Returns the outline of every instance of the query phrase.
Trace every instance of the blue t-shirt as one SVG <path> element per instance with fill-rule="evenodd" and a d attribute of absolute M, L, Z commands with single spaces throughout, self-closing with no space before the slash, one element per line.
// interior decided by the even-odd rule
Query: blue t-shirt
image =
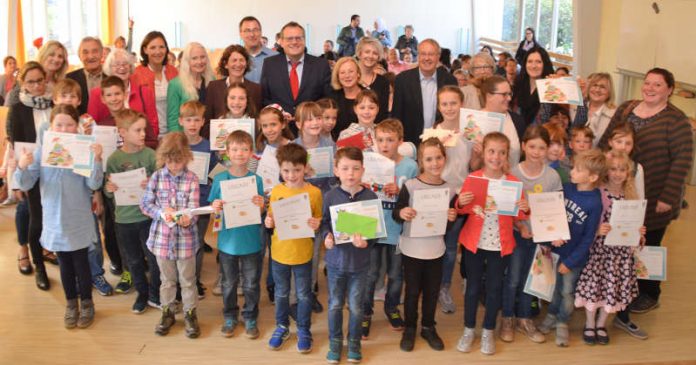
<path fill-rule="evenodd" d="M 392 217 L 392 211 L 395 207 L 398 195 L 389 196 L 380 191 L 375 193 L 382 201 L 385 223 L 387 231 L 387 237 L 378 239 L 378 243 L 396 245 L 399 241 L 402 229 L 402 224 L 396 222 Z M 401 189 L 405 181 L 416 177 L 419 171 L 417 163 L 412 159 L 408 157 L 403 157 L 401 161 L 395 166 L 396 183 L 400 190 Z"/>
<path fill-rule="evenodd" d="M 261 249 L 261 224 L 244 226 L 230 229 L 224 228 L 224 219 L 223 221 L 223 228 L 218 234 L 218 249 L 223 252 L 230 255 L 246 255 L 259 252 Z M 220 185 L 222 181 L 240 178 L 232 175 L 227 171 L 223 171 L 216 175 L 214 178 L 208 201 L 212 203 L 215 199 L 222 199 Z M 258 195 L 263 196 L 263 184 L 262 179 L 253 173 L 249 172 L 243 177 L 256 176 Z"/>
<path fill-rule="evenodd" d="M 204 138 L 197 144 L 190 144 L 190 150 L 197 152 L 210 153 L 209 172 L 217 165 L 218 160 L 217 155 L 214 151 L 210 151 L 210 141 Z M 207 185 L 199 184 L 200 191 L 199 202 L 203 202 L 207 201 L 210 190 L 210 181 Z"/>

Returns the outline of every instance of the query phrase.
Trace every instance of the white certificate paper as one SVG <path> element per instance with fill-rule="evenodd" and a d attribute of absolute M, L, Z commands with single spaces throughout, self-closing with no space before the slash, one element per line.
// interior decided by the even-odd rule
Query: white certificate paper
<path fill-rule="evenodd" d="M 566 212 L 564 204 L 564 197 L 563 192 L 549 192 L 545 193 L 535 193 L 527 195 L 530 207 L 530 221 L 534 243 L 545 242 L 550 242 L 556 240 L 570 240 L 570 235 Z"/>
<path fill-rule="evenodd" d="M 500 179 L 489 179 L 487 195 L 492 205 L 491 209 L 496 209 L 497 214 L 500 215 L 517 216 L 519 210 L 517 203 L 521 197 L 523 186 L 522 182 L 504 180 Z"/>
<path fill-rule="evenodd" d="M 361 181 L 368 184 L 378 184 L 383 186 L 391 183 L 395 183 L 395 162 L 392 160 L 376 152 L 363 152 L 364 162 L 364 168 L 365 170 Z"/>
<path fill-rule="evenodd" d="M 309 149 L 307 150 L 308 154 L 308 164 L 310 168 L 310 172 L 307 177 L 310 178 L 316 178 L 333 177 L 333 157 L 334 151 L 333 147 L 318 147 L 320 148 Z"/>
<path fill-rule="evenodd" d="M 410 223 L 410 228 L 409 237 L 427 237 L 431 236 L 444 235 L 446 231 L 447 221 L 447 214 L 450 199 L 449 188 L 442 188 L 440 189 L 429 189 L 415 190 L 412 195 L 412 207 L 416 212 L 416 216 Z"/>
<path fill-rule="evenodd" d="M 266 146 L 262 154 L 257 167 L 256 174 L 262 178 L 265 193 L 273 189 L 272 188 L 280 183 L 280 171 L 276 156 L 277 149 L 271 146 Z"/>
<path fill-rule="evenodd" d="M 109 175 L 110 181 L 117 186 L 118 189 L 114 192 L 115 204 L 119 206 L 139 205 L 141 199 L 144 194 L 144 190 L 141 186 L 143 181 L 147 179 L 145 167 L 133 170 L 119 173 L 113 173 Z"/>
<path fill-rule="evenodd" d="M 255 119 L 211 119 L 210 125 L 211 150 L 225 150 L 227 136 L 234 131 L 239 130 L 245 131 L 251 135 L 253 141 L 255 141 Z"/>
<path fill-rule="evenodd" d="M 647 204 L 647 200 L 617 200 L 612 202 L 611 215 L 609 221 L 611 229 L 605 238 L 604 244 L 610 246 L 638 246 L 640 243 L 640 234 L 639 230 L 643 225 Z"/>
<path fill-rule="evenodd" d="M 91 170 L 94 165 L 94 154 L 89 147 L 97 141 L 95 136 L 47 131 L 44 133 L 41 157 L 41 167 L 63 168 L 77 170 Z"/>
<path fill-rule="evenodd" d="M 667 247 L 644 246 L 641 250 L 636 250 L 634 254 L 634 265 L 636 274 L 638 279 L 663 281 L 667 281 L 667 272 L 666 268 L 667 260 Z"/>
<path fill-rule="evenodd" d="M 193 160 L 189 163 L 187 167 L 197 176 L 199 180 L 199 184 L 204 185 L 208 185 L 208 173 L 210 162 L 210 153 L 202 152 L 192 151 L 193 155 Z"/>
<path fill-rule="evenodd" d="M 576 79 L 569 77 L 563 77 L 561 78 L 551 78 L 539 80 L 536 80 L 536 84 L 540 101 L 542 103 L 564 104 L 581 105 L 583 104 L 582 92 Z"/>
<path fill-rule="evenodd" d="M 285 240 L 305 238 L 310 238 L 315 236 L 315 232 L 308 226 L 308 221 L 312 216 L 308 193 L 303 193 L 277 201 L 271 202 L 273 216 L 276 231 L 280 240 Z"/>
<path fill-rule="evenodd" d="M 258 195 L 256 176 L 244 177 L 220 182 L 221 196 L 224 202 L 223 208 L 225 228 L 229 229 L 239 227 L 261 223 L 261 215 L 260 208 L 256 205 L 252 203 L 252 198 Z"/>
<path fill-rule="evenodd" d="M 470 109 L 462 108 L 460 110 L 460 130 L 466 140 L 471 141 L 481 140 L 486 134 L 493 132 L 502 132 L 504 123 L 506 118 L 504 114 Z"/>
<path fill-rule="evenodd" d="M 348 243 L 352 242 L 352 235 L 341 232 L 336 229 L 336 225 L 338 218 L 338 213 L 343 211 L 358 215 L 365 216 L 377 219 L 377 226 L 375 238 L 384 238 L 387 234 L 385 226 L 383 210 L 381 200 L 377 199 L 361 201 L 331 206 L 330 209 L 331 222 L 335 243 L 338 244 Z M 366 237 L 362 237 L 363 239 L 367 239 Z"/>
<path fill-rule="evenodd" d="M 556 274 L 559 257 L 556 253 L 543 254 L 541 247 L 537 245 L 532 264 L 525 283 L 524 292 L 550 302 L 552 299 L 556 283 Z"/>
<path fill-rule="evenodd" d="M 96 142 L 100 144 L 103 150 L 102 155 L 102 168 L 105 172 L 107 162 L 109 157 L 116 151 L 118 144 L 118 140 L 119 136 L 118 132 L 117 127 L 109 126 L 104 126 L 94 125 L 92 131 L 92 135 L 96 137 Z"/>

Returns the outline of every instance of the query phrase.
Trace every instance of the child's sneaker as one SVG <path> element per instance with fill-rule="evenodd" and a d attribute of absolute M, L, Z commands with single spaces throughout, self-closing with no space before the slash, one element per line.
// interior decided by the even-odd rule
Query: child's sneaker
<path fill-rule="evenodd" d="M 156 309 L 161 310 L 163 307 L 160 303 L 159 299 L 151 298 L 147 300 L 147 305 L 151 307 Z"/>
<path fill-rule="evenodd" d="M 392 329 L 393 330 L 398 331 L 402 331 L 404 327 L 404 322 L 402 318 L 398 309 L 393 309 L 395 310 L 391 312 L 386 314 L 387 318 Z"/>
<path fill-rule="evenodd" d="M 347 359 L 349 363 L 360 363 L 362 359 L 361 348 L 361 344 L 360 340 L 350 339 L 348 341 L 348 350 Z"/>
<path fill-rule="evenodd" d="M 456 309 L 456 305 L 453 300 L 451 296 L 449 291 L 449 287 L 442 286 L 440 290 L 438 299 L 441 309 L 442 313 L 450 314 L 454 313 Z"/>
<path fill-rule="evenodd" d="M 142 314 L 147 309 L 148 303 L 147 296 L 143 294 L 138 293 L 138 295 L 132 307 L 132 312 L 136 314 Z"/>
<path fill-rule="evenodd" d="M 273 333 L 271 338 L 269 341 L 269 348 L 273 350 L 279 350 L 289 337 L 290 333 L 288 329 L 284 326 L 278 325 Z"/>
<path fill-rule="evenodd" d="M 332 364 L 338 364 L 341 358 L 343 341 L 340 339 L 331 339 L 329 345 L 329 350 L 326 356 L 327 363 Z"/>
<path fill-rule="evenodd" d="M 71 299 L 67 301 L 66 310 L 64 316 L 64 324 L 65 328 L 70 329 L 75 328 L 77 325 L 79 315 L 78 304 L 78 299 Z"/>
<path fill-rule="evenodd" d="M 132 280 L 131 275 L 129 271 L 124 270 L 121 275 L 120 279 L 115 288 L 115 292 L 118 293 L 122 294 L 126 294 L 130 292 L 132 288 Z"/>
<path fill-rule="evenodd" d="M 245 321 L 245 336 L 250 339 L 255 339 L 259 337 L 260 333 L 258 329 L 257 324 L 255 319 L 250 319 Z"/>
<path fill-rule="evenodd" d="M 121 266 L 120 265 L 116 265 L 113 263 L 112 262 L 109 266 L 109 270 L 111 274 L 115 276 L 119 276 L 122 275 L 123 271 Z"/>
<path fill-rule="evenodd" d="M 160 320 L 157 326 L 156 325 L 155 333 L 160 336 L 164 336 L 168 334 L 170 329 L 175 323 L 175 318 L 174 313 L 170 308 L 166 305 L 162 307 L 162 315 Z"/>
<path fill-rule="evenodd" d="M 197 338 L 200 334 L 200 330 L 197 318 L 196 309 L 192 308 L 186 312 L 184 320 L 186 337 L 191 338 Z"/>
<path fill-rule="evenodd" d="M 532 341 L 536 343 L 542 343 L 546 341 L 545 335 L 538 330 L 531 319 L 518 319 L 517 330 L 524 334 Z"/>
<path fill-rule="evenodd" d="M 551 314 L 547 314 L 543 321 L 537 327 L 537 328 L 541 333 L 546 334 L 550 333 L 551 329 L 555 328 L 556 326 L 556 318 L 555 316 Z"/>
<path fill-rule="evenodd" d="M 205 298 L 205 295 L 206 287 L 199 281 L 198 280 L 196 284 L 197 288 L 198 299 L 201 300 Z"/>
<path fill-rule="evenodd" d="M 92 282 L 93 280 L 93 285 L 100 295 L 105 296 L 111 296 L 113 293 L 113 288 L 106 280 L 103 275 L 100 275 L 93 277 Z"/>
<path fill-rule="evenodd" d="M 492 355 L 495 353 L 496 349 L 494 330 L 483 329 L 481 339 L 481 346 L 480 350 L 482 354 L 488 355 Z"/>
<path fill-rule="evenodd" d="M 233 336 L 234 331 L 238 323 L 239 322 L 235 319 L 230 318 L 226 318 L 224 323 L 221 329 L 221 332 L 223 336 L 228 338 Z"/>
<path fill-rule="evenodd" d="M 475 338 L 475 328 L 469 328 L 465 327 L 464 331 L 458 342 L 457 347 L 456 347 L 458 351 L 466 353 L 470 352 Z"/>
<path fill-rule="evenodd" d="M 307 329 L 298 329 L 297 334 L 298 341 L 297 342 L 297 348 L 298 352 L 304 354 L 308 353 L 312 351 L 312 337 L 311 332 Z"/>
<path fill-rule="evenodd" d="M 514 319 L 511 317 L 503 317 L 501 322 L 501 326 L 499 335 L 502 341 L 507 342 L 514 342 L 514 328 L 515 330 Z"/>
<path fill-rule="evenodd" d="M 362 339 L 366 341 L 369 337 L 371 324 L 371 316 L 364 316 L 362 321 L 361 324 Z"/>
<path fill-rule="evenodd" d="M 641 329 L 634 323 L 630 321 L 626 323 L 622 321 L 616 316 L 613 321 L 614 327 L 621 329 L 628 333 L 630 335 L 638 339 L 644 340 L 648 338 L 647 333 Z"/>
<path fill-rule="evenodd" d="M 556 326 L 556 339 L 555 341 L 557 346 L 562 347 L 567 347 L 569 344 L 569 334 L 568 325 L 564 323 L 557 323 Z"/>
<path fill-rule="evenodd" d="M 77 323 L 77 327 L 82 328 L 87 328 L 93 323 L 95 314 L 94 302 L 90 299 L 84 299 L 86 300 L 81 300 L 80 305 L 80 310 L 79 317 Z"/>

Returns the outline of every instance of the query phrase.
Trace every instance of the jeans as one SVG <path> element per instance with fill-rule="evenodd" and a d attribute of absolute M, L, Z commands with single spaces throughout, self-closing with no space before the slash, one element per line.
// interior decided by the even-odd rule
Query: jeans
<path fill-rule="evenodd" d="M 96 215 L 94 215 L 94 221 L 97 239 L 89 248 L 88 255 L 88 259 L 90 267 L 90 271 L 93 278 L 104 275 L 105 272 L 103 268 L 103 254 L 101 236 L 99 232 L 98 225 L 98 219 Z"/>
<path fill-rule="evenodd" d="M 575 298 L 574 294 L 577 281 L 582 270 L 582 267 L 578 268 L 572 269 L 568 273 L 564 274 L 556 273 L 556 284 L 551 303 L 549 304 L 547 313 L 556 316 L 558 323 L 567 323 L 572 315 L 574 308 L 574 302 Z"/>
<path fill-rule="evenodd" d="M 258 263 L 259 254 L 255 253 L 246 255 L 230 255 L 220 251 L 219 256 L 222 275 L 221 279 L 223 302 L 223 315 L 225 319 L 238 319 L 239 307 L 237 303 L 237 289 L 240 273 L 243 279 L 242 284 L 245 302 L 242 311 L 242 317 L 246 320 L 255 320 L 258 316 L 258 305 L 260 298 L 260 267 Z"/>
<path fill-rule="evenodd" d="M 370 248 L 371 252 L 369 271 L 367 273 L 366 285 L 362 303 L 364 315 L 369 316 L 374 315 L 374 294 L 377 282 L 380 278 L 380 267 L 383 260 L 386 256 L 387 272 L 387 287 L 384 304 L 384 311 L 388 314 L 397 310 L 397 307 L 400 303 L 403 279 L 402 270 L 402 255 L 396 252 L 396 245 L 378 243 Z"/>
<path fill-rule="evenodd" d="M 485 312 L 483 326 L 484 329 L 494 330 L 496 325 L 496 320 L 498 312 L 501 306 L 502 296 L 503 277 L 509 261 L 509 256 L 501 257 L 501 251 L 490 251 L 479 249 L 474 253 L 464 248 L 464 257 L 467 279 L 464 302 L 465 309 L 464 318 L 464 323 L 466 328 L 475 328 L 479 297 L 483 282 L 484 271 L 485 269 L 485 289 L 486 293 L 485 306 Z"/>
<path fill-rule="evenodd" d="M 119 243 L 122 247 L 125 254 L 134 285 L 137 291 L 141 295 L 145 295 L 154 302 L 159 303 L 161 281 L 160 280 L 160 271 L 158 266 L 156 257 L 147 249 L 146 244 L 149 234 L 149 229 L 152 221 L 148 219 L 140 222 L 124 224 L 116 223 L 116 231 Z M 150 275 L 149 287 L 145 271 L 145 260 L 146 256 Z"/>
<path fill-rule="evenodd" d="M 281 325 L 285 327 L 289 327 L 289 300 L 290 282 L 291 274 L 295 278 L 295 289 L 298 302 L 297 315 L 297 328 L 310 331 L 311 321 L 311 311 L 312 297 L 311 290 L 312 282 L 311 278 L 312 266 L 311 261 L 304 264 L 294 265 L 286 265 L 273 260 L 271 268 L 275 285 L 275 316 L 277 325 Z"/>
<path fill-rule="evenodd" d="M 452 223 L 450 228 L 446 233 L 444 238 L 446 249 L 443 259 L 443 270 L 441 286 L 448 287 L 451 285 L 453 272 L 455 266 L 458 247 L 458 238 L 467 216 L 458 216 L 456 220 Z"/>
<path fill-rule="evenodd" d="M 524 288 L 530 268 L 532 264 L 537 244 L 530 239 L 523 239 L 518 232 L 513 232 L 516 243 L 514 250 L 511 256 L 506 276 L 505 275 L 502 297 L 502 309 L 503 317 L 516 317 L 522 319 L 526 319 L 531 318 L 531 304 L 534 297 L 524 292 Z"/>
<path fill-rule="evenodd" d="M 422 313 L 421 323 L 422 327 L 433 327 L 435 324 L 435 314 L 437 303 L 439 288 L 442 278 L 442 272 L 443 258 L 428 260 L 413 258 L 402 254 L 403 275 L 405 284 L 404 314 L 406 327 L 415 329 L 417 325 L 418 313 L 418 300 L 422 293 L 422 303 L 421 307 Z"/>
<path fill-rule="evenodd" d="M 162 305 L 170 306 L 174 302 L 177 291 L 177 281 L 180 286 L 184 311 L 187 312 L 197 307 L 198 299 L 195 272 L 196 267 L 195 256 L 174 260 L 172 260 L 160 257 L 156 257 L 156 263 L 152 261 L 151 265 L 159 266 L 161 275 L 161 283 L 159 295 Z"/>
<path fill-rule="evenodd" d="M 346 272 L 327 266 L 328 280 L 329 304 L 328 316 L 329 338 L 333 340 L 343 340 L 343 311 L 347 295 L 349 310 L 348 335 L 348 340 L 360 340 L 362 335 L 361 328 L 361 322 L 363 317 L 362 306 L 367 278 L 367 273 L 365 270 L 360 272 Z"/>
<path fill-rule="evenodd" d="M 645 295 L 655 300 L 659 300 L 661 292 L 660 286 L 661 282 L 656 280 L 638 280 L 639 292 L 641 295 Z M 666 227 L 663 228 L 646 232 L 646 246 L 661 246 L 661 242 L 663 238 L 666 231 Z"/>
<path fill-rule="evenodd" d="M 78 289 L 81 301 L 92 299 L 92 289 L 91 278 L 87 254 L 88 248 L 84 248 L 79 250 L 73 251 L 56 252 L 59 262 L 60 276 L 66 299 L 70 300 L 78 298 Z"/>
<path fill-rule="evenodd" d="M 18 240 L 19 245 L 24 245 L 28 244 L 29 240 L 29 219 L 30 219 L 28 203 L 26 196 L 22 200 L 18 201 L 16 208 L 15 217 L 15 223 Z M 14 193 L 10 190 L 10 194 Z"/>

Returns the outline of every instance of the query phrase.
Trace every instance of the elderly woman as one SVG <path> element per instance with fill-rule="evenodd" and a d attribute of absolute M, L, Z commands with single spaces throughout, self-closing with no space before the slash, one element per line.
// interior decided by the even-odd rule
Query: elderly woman
<path fill-rule="evenodd" d="M 331 80 L 331 85 L 333 89 L 332 97 L 336 102 L 338 106 L 338 112 L 336 124 L 332 131 L 332 136 L 335 141 L 341 132 L 345 129 L 352 123 L 357 121 L 357 117 L 354 111 L 354 101 L 358 93 L 365 87 L 360 86 L 361 71 L 357 61 L 351 57 L 342 57 L 337 62 L 333 70 Z"/>
<path fill-rule="evenodd" d="M 261 110 L 262 96 L 261 86 L 258 84 L 245 79 L 244 75 L 251 69 L 252 62 L 251 57 L 246 49 L 240 45 L 230 45 L 224 50 L 217 67 L 217 72 L 223 79 L 211 81 L 208 85 L 206 98 L 205 102 L 206 106 L 206 123 L 201 132 L 202 136 L 208 139 L 209 135 L 209 121 L 227 113 L 227 88 L 234 83 L 239 83 L 243 84 L 247 91 L 256 110 Z"/>
<path fill-rule="evenodd" d="M 483 81 L 494 74 L 495 66 L 495 60 L 486 52 L 480 52 L 473 56 L 471 62 L 470 71 L 471 77 L 466 86 L 461 87 L 464 97 L 463 108 L 478 110 L 482 108 L 482 96 L 479 88 Z"/>
<path fill-rule="evenodd" d="M 175 78 L 171 80 L 167 92 L 167 131 L 183 131 L 179 123 L 179 110 L 181 105 L 190 100 L 197 100 L 205 104 L 208 83 L 215 78 L 206 49 L 199 43 L 195 42 L 191 42 L 184 48 L 179 66 L 179 75 Z"/>
<path fill-rule="evenodd" d="M 600 146 L 606 146 L 608 137 L 615 126 L 622 123 L 629 123 L 635 131 L 633 159 L 643 166 L 645 179 L 645 196 L 648 201 L 645 220 L 647 231 L 645 238 L 647 246 L 660 246 L 666 230 L 671 221 L 677 218 L 680 212 L 685 182 L 692 163 L 693 136 L 688 118 L 682 111 L 668 101 L 675 88 L 675 80 L 672 73 L 662 68 L 654 68 L 647 72 L 641 89 L 642 99 L 627 101 L 618 107 L 600 142 Z M 643 313 L 659 307 L 660 281 L 639 280 L 639 296 L 632 304 L 630 310 L 635 313 Z M 614 323 L 630 333 L 637 327 L 624 318 L 617 317 Z"/>
<path fill-rule="evenodd" d="M 379 41 L 382 45 L 387 47 L 391 47 L 391 40 L 390 33 L 383 18 L 377 18 L 374 23 L 375 30 L 371 31 L 371 36 Z"/>
<path fill-rule="evenodd" d="M 146 115 L 148 121 L 145 140 L 147 146 L 156 149 L 158 142 L 158 116 L 155 99 L 155 94 L 151 87 L 146 84 L 137 84 L 132 80 L 136 77 L 134 74 L 134 61 L 131 55 L 125 49 L 115 48 L 106 59 L 102 67 L 105 75 L 118 77 L 124 82 L 125 88 L 125 105 L 130 109 L 141 112 Z M 91 90 L 88 107 L 88 114 L 90 114 L 98 125 L 115 125 L 112 117 L 108 108 L 102 101 L 101 97 L 102 91 L 101 86 Z"/>
<path fill-rule="evenodd" d="M 360 69 L 360 85 L 364 88 L 372 90 L 377 94 L 379 101 L 379 111 L 374 123 L 378 123 L 387 117 L 389 105 L 389 81 L 382 75 L 377 73 L 377 70 L 380 66 L 379 62 L 383 57 L 383 48 L 380 43 L 375 38 L 365 37 L 358 42 L 356 50 L 356 55 Z"/>
<path fill-rule="evenodd" d="M 167 130 L 167 91 L 170 80 L 177 76 L 178 70 L 173 66 L 168 63 L 168 58 L 169 48 L 165 37 L 160 31 L 151 31 L 146 35 L 141 44 L 140 50 L 141 64 L 135 70 L 130 81 L 137 85 L 143 85 L 150 94 L 146 99 L 154 99 L 156 103 L 157 118 L 158 124 L 155 130 L 158 137 L 164 135 Z"/>

